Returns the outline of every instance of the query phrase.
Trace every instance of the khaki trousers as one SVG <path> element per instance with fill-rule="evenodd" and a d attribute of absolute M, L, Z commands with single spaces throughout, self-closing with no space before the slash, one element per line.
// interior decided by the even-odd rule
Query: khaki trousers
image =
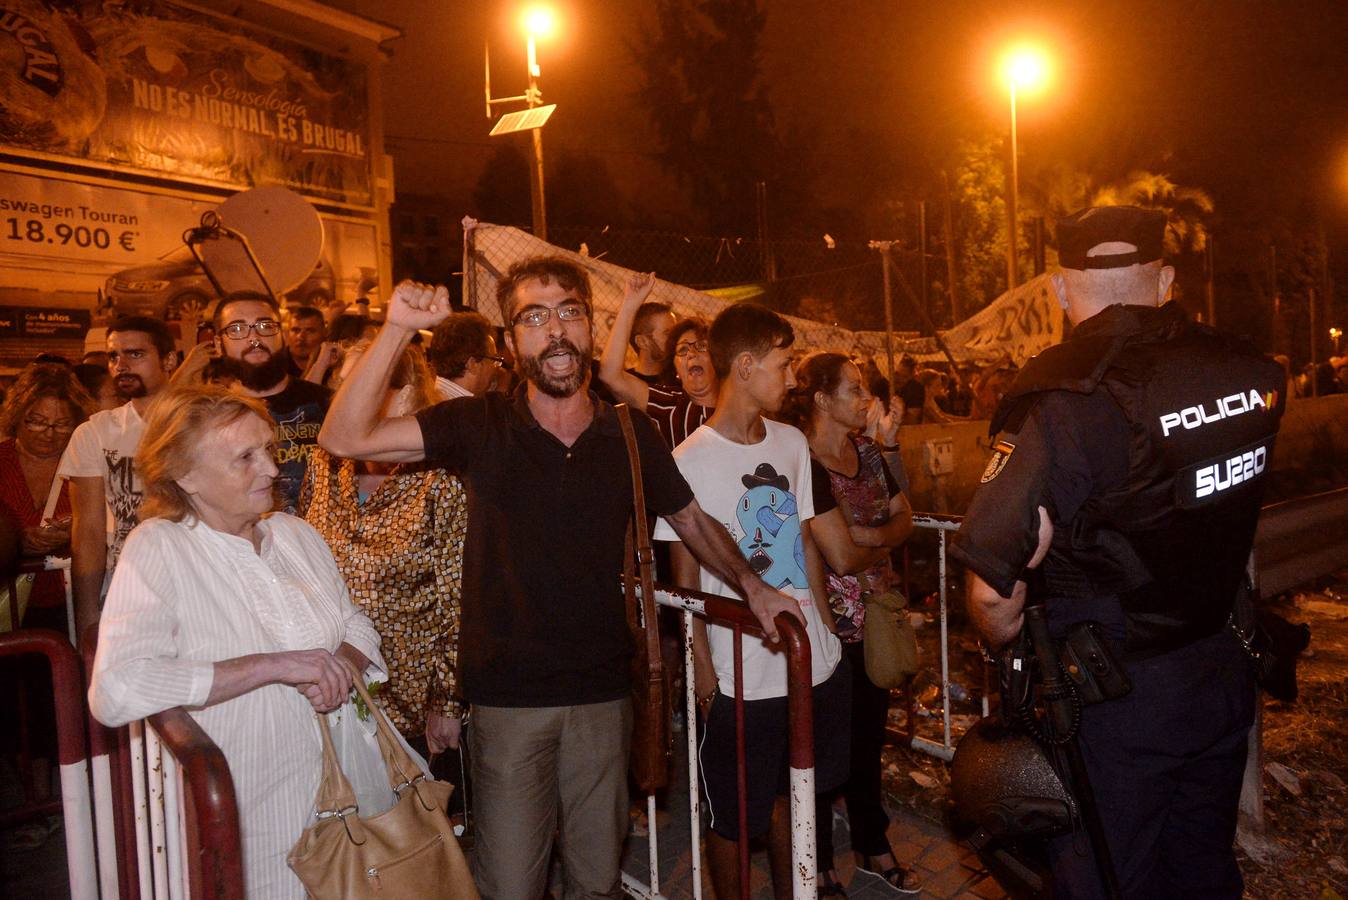
<path fill-rule="evenodd" d="M 553 839 L 556 832 L 563 871 L 563 899 L 620 898 L 620 857 L 628 826 L 628 753 L 632 723 L 630 699 L 616 701 L 567 707 L 515 708 L 473 706 L 469 736 L 475 827 L 474 878 L 484 900 L 537 900 L 545 891 Z"/>

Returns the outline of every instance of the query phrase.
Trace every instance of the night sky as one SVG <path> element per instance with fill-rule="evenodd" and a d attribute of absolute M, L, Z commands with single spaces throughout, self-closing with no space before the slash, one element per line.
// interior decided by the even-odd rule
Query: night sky
<path fill-rule="evenodd" d="M 1139 168 L 1164 173 L 1181 185 L 1206 189 L 1217 201 L 1213 229 L 1220 236 L 1223 222 L 1323 227 L 1334 269 L 1348 253 L 1348 3 L 1332 0 L 1291 2 L 1134 0 L 1107 3 L 903 2 L 768 0 L 760 63 L 780 135 L 809 135 L 825 162 L 812 187 L 824 208 L 870 203 L 890 168 L 931 166 L 958 138 L 1007 130 L 1007 99 L 994 67 L 998 48 L 1021 35 L 1036 35 L 1057 59 L 1054 81 L 1041 95 L 1021 101 L 1022 185 L 1044 167 L 1071 165 L 1103 183 Z M 387 147 L 395 157 L 399 190 L 444 196 L 471 214 L 473 188 L 494 146 L 483 111 L 482 45 L 492 43 L 494 94 L 522 92 L 525 48 L 518 19 L 523 3 L 432 3 L 389 0 L 330 0 L 332 4 L 402 28 L 385 75 Z M 602 158 L 622 190 L 654 228 L 678 220 L 686 205 L 678 186 L 659 166 L 649 123 L 633 93 L 633 38 L 652 17 L 652 0 L 557 0 L 558 34 L 539 48 L 544 99 L 560 106 L 544 133 L 548 149 L 582 151 Z M 802 223 L 823 233 L 835 223 Z"/>

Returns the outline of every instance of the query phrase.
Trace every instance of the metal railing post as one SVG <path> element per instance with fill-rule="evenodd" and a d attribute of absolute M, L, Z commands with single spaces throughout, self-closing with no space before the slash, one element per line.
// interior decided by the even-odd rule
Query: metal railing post
<path fill-rule="evenodd" d="M 23 629 L 0 635 L 0 656 L 33 654 L 45 656 L 50 664 L 56 719 L 62 807 L 71 900 L 97 900 L 99 892 L 85 741 L 84 695 L 82 671 L 79 658 L 73 646 L 59 633 L 45 629 Z"/>
<path fill-rule="evenodd" d="M 775 620 L 787 657 L 788 679 L 788 714 L 793 893 L 795 900 L 810 900 L 816 896 L 814 767 L 811 647 L 803 624 L 784 613 Z M 685 671 L 693 672 L 692 637 L 692 617 L 696 615 L 734 629 L 736 650 L 737 776 L 740 780 L 740 828 L 747 829 L 747 818 L 744 814 L 742 719 L 743 691 L 739 649 L 743 634 L 763 636 L 758 621 L 743 602 L 698 591 L 657 585 L 656 599 L 659 604 L 683 610 Z M 698 790 L 696 731 L 696 700 L 693 694 L 693 678 L 685 678 L 692 869 L 692 895 L 696 900 L 702 896 L 700 800 Z M 660 896 L 653 886 L 645 885 L 625 873 L 621 883 L 628 896 L 647 898 Z M 739 844 L 742 890 L 747 891 L 749 881 L 745 872 L 750 852 L 742 830 Z M 651 841 L 655 840 L 656 826 L 653 813 L 650 819 Z M 652 885 L 659 884 L 652 853 Z"/>

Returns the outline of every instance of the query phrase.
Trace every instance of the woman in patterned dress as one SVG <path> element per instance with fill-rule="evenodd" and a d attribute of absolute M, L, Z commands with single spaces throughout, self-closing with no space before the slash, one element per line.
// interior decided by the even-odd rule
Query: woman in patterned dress
<path fill-rule="evenodd" d="M 377 696 L 393 723 L 420 754 L 438 754 L 458 747 L 462 710 L 455 694 L 453 675 L 457 649 L 463 546 L 466 529 L 466 498 L 459 480 L 442 469 L 407 465 L 393 466 L 337 459 L 315 446 L 309 461 L 299 509 L 329 544 L 355 603 L 370 617 L 381 636 L 390 677 Z M 418 347 L 408 347 L 396 371 L 383 409 L 386 416 L 410 416 L 436 401 L 434 376 Z M 365 349 L 358 344 L 349 355 L 356 356 Z"/>
<path fill-rule="evenodd" d="M 815 353 L 801 363 L 785 410 L 808 437 L 811 452 L 815 513 L 810 527 L 827 565 L 827 586 L 838 633 L 853 670 L 851 776 L 841 792 L 846 802 L 856 867 L 882 879 L 891 889 L 907 894 L 921 890 L 916 875 L 898 864 L 886 837 L 888 819 L 881 801 L 881 758 L 890 694 L 866 678 L 864 658 L 865 594 L 890 589 L 895 582 L 889 552 L 904 542 L 912 529 L 911 508 L 889 471 L 884 452 L 894 443 L 901 416 L 889 411 L 878 424 L 880 444 L 862 435 L 872 399 L 856 365 L 840 353 Z M 820 795 L 817 814 L 819 896 L 847 896 L 834 867 L 832 839 L 832 797 Z"/>

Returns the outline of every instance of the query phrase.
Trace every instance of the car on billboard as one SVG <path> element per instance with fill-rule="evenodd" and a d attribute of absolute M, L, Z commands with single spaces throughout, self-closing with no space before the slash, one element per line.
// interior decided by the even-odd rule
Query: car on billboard
<path fill-rule="evenodd" d="M 216 291 L 208 278 L 194 259 L 189 256 L 121 270 L 109 276 L 105 284 L 102 306 L 109 309 L 113 315 L 145 315 L 166 320 L 180 319 L 184 313 L 195 309 L 203 315 L 216 298 Z M 326 257 L 320 257 L 310 275 L 296 287 L 284 295 L 284 304 L 289 307 L 306 305 L 323 308 L 336 296 L 336 280 L 332 266 Z"/>

